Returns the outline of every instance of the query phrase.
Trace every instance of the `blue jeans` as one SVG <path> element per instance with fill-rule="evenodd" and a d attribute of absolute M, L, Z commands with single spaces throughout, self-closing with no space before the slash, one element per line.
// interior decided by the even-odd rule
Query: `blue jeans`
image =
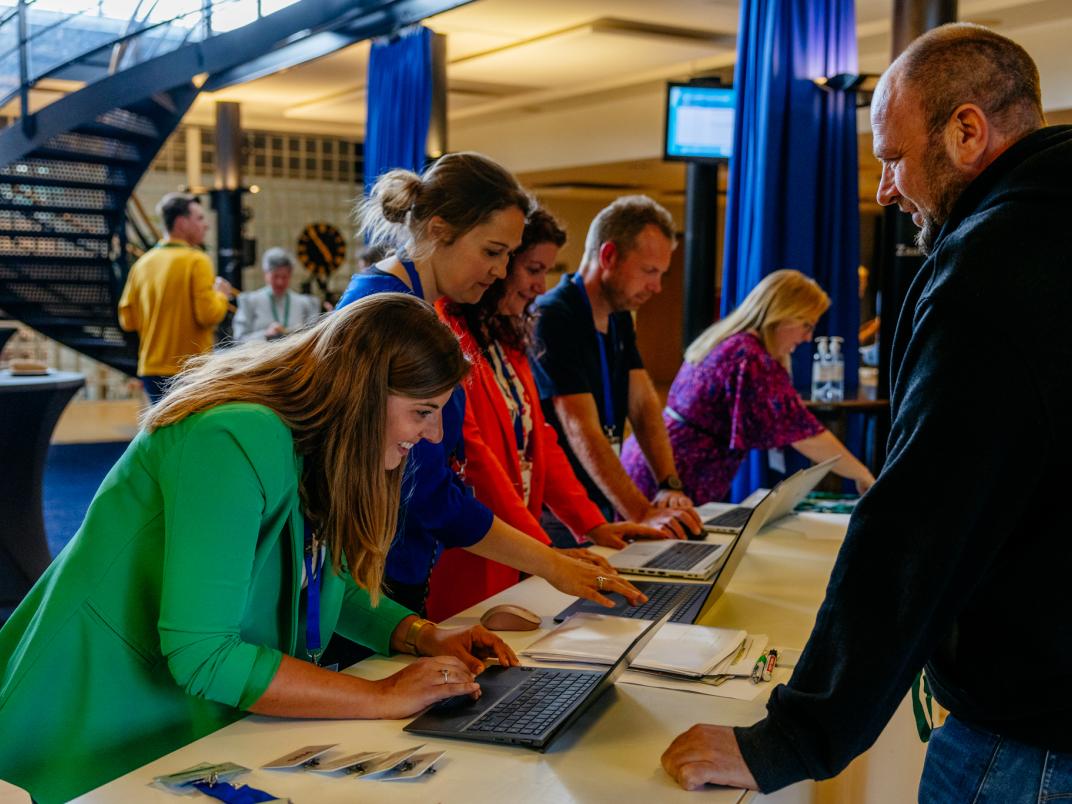
<path fill-rule="evenodd" d="M 943 726 L 934 731 L 929 742 L 919 790 L 919 804 L 1041 804 L 1045 802 L 1072 802 L 1072 754 L 1059 753 L 1027 745 L 969 725 L 950 716 Z"/>

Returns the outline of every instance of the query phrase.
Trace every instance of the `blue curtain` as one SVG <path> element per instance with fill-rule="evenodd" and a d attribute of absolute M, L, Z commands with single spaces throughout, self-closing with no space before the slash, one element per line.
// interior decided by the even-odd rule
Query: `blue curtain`
<path fill-rule="evenodd" d="M 728 190 L 721 308 L 724 315 L 738 305 L 764 275 L 781 268 L 793 268 L 815 278 L 831 298 L 832 307 L 820 322 L 817 333 L 844 336 L 846 394 L 855 394 L 857 382 L 859 218 L 855 95 L 824 91 L 813 83 L 813 78 L 857 72 L 854 0 L 741 0 L 736 69 L 736 127 Z M 751 454 L 735 480 L 732 499 L 737 500 L 777 479 L 766 472 L 766 455 Z M 793 373 L 797 388 L 809 387 L 812 350 L 802 344 L 794 354 Z"/>
<path fill-rule="evenodd" d="M 431 111 L 432 89 L 431 30 L 422 26 L 414 26 L 389 39 L 378 40 L 372 44 L 368 65 L 366 134 L 364 154 L 365 187 L 367 192 L 382 173 L 394 168 L 403 168 L 419 172 L 423 170 L 426 160 L 426 145 Z"/>

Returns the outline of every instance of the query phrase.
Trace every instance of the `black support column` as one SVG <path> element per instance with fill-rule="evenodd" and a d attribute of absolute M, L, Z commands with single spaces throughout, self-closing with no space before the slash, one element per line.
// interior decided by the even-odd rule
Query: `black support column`
<path fill-rule="evenodd" d="M 215 139 L 216 163 L 214 185 L 212 193 L 214 208 L 217 214 L 217 272 L 237 289 L 241 289 L 242 279 L 243 235 L 242 195 L 244 190 L 241 179 L 242 135 L 240 116 L 240 104 L 232 102 L 217 102 L 216 107 L 216 124 Z"/>
<path fill-rule="evenodd" d="M 715 320 L 718 229 L 717 225 L 719 162 L 688 162 L 686 178 L 685 240 L 683 306 L 683 348 L 685 348 Z"/>

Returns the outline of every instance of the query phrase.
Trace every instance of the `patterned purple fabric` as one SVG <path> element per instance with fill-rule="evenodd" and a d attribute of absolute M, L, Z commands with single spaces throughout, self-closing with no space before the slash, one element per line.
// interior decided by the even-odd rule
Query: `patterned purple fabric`
<path fill-rule="evenodd" d="M 684 363 L 676 376 L 668 395 L 668 406 L 688 423 L 683 423 L 664 411 L 663 416 L 673 449 L 675 461 L 685 491 L 697 505 L 707 502 L 724 500 L 728 495 L 733 478 L 748 450 L 778 448 L 821 433 L 825 428 L 804 406 L 786 371 L 765 349 L 757 336 L 746 332 L 732 336 L 721 343 L 699 364 Z M 622 461 L 628 473 L 641 491 L 651 498 L 656 493 L 656 482 L 634 437 L 630 437 L 623 448 Z"/>

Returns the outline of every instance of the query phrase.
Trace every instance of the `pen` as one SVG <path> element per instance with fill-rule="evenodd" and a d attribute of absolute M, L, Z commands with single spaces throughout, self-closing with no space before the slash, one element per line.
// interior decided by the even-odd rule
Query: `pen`
<path fill-rule="evenodd" d="M 767 659 L 763 673 L 763 680 L 767 681 L 771 680 L 773 671 L 775 669 L 778 655 L 777 650 L 771 648 L 768 652 Z"/>
<path fill-rule="evenodd" d="M 761 654 L 758 658 L 753 668 L 751 675 L 751 681 L 755 684 L 760 683 L 763 679 L 764 673 L 766 666 L 767 658 L 767 654 Z"/>

